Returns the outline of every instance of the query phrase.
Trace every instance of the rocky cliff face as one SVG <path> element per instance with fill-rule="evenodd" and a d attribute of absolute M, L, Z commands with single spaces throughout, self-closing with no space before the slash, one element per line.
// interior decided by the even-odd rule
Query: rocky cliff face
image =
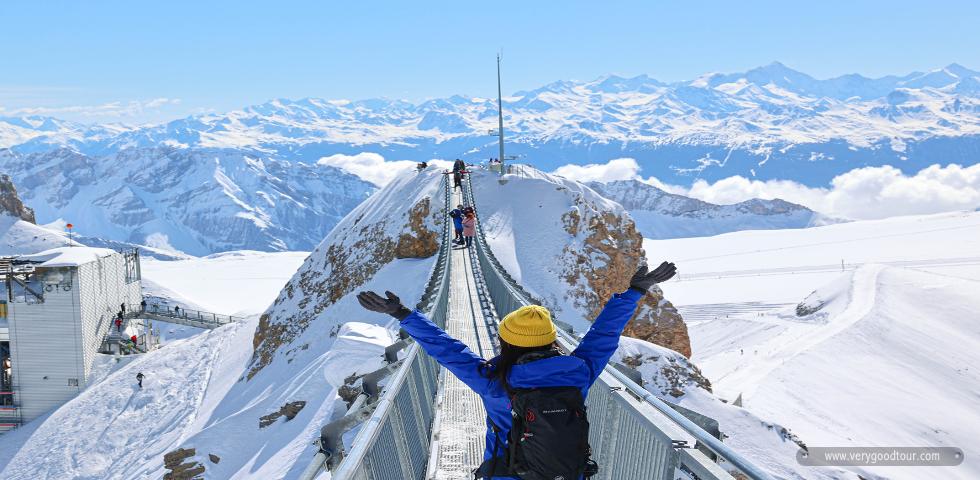
<path fill-rule="evenodd" d="M 588 319 L 598 315 L 607 299 L 615 293 L 623 291 L 635 270 L 646 260 L 642 244 L 642 237 L 629 217 L 615 211 L 603 210 L 601 204 L 589 200 L 585 194 L 575 196 L 573 209 L 565 213 L 562 218 L 566 231 L 573 238 L 581 234 L 584 238 L 582 243 L 569 243 L 563 249 L 560 262 L 564 267 L 565 279 L 570 287 L 568 294 L 577 307 L 585 311 Z M 686 325 L 680 315 L 670 302 L 666 301 L 661 290 L 656 287 L 642 299 L 637 312 L 624 331 L 624 335 L 640 339 L 672 349 L 688 357 L 692 354 Z"/>
<path fill-rule="evenodd" d="M 318 246 L 284 288 L 272 307 L 262 316 L 253 340 L 254 352 L 248 376 L 252 377 L 281 355 L 288 361 L 297 353 L 306 350 L 308 343 L 301 339 L 313 325 L 319 323 L 318 331 L 323 335 L 333 332 L 342 323 L 353 319 L 343 315 L 349 305 L 351 315 L 365 315 L 349 294 L 373 281 L 383 284 L 376 288 L 397 290 L 407 306 L 417 301 L 439 247 L 439 234 L 445 214 L 439 194 L 443 175 L 434 168 L 417 175 L 407 175 L 399 178 L 351 212 Z M 413 273 L 378 275 L 383 270 L 396 271 L 405 268 Z M 418 259 L 430 259 L 422 263 Z M 326 313 L 329 308 L 333 315 Z"/>
<path fill-rule="evenodd" d="M 507 176 L 504 185 L 490 174 L 474 173 L 473 182 L 479 216 L 495 254 L 510 274 L 554 312 L 561 321 L 571 324 L 578 331 L 585 331 L 611 295 L 626 290 L 631 276 L 645 258 L 641 236 L 623 207 L 599 195 L 593 190 L 580 183 L 528 169 L 525 176 Z M 691 354 L 690 340 L 683 319 L 658 288 L 641 300 L 641 305 L 625 331 L 626 335 L 664 346 L 687 356 Z"/>
<path fill-rule="evenodd" d="M 9 175 L 3 174 L 0 177 L 0 214 L 7 214 L 15 217 L 30 223 L 36 223 L 34 212 L 31 208 L 27 207 L 23 204 L 13 183 Z"/>

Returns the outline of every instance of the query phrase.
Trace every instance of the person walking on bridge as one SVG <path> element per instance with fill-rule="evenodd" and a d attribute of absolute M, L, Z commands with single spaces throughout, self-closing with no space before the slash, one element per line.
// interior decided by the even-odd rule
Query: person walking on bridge
<path fill-rule="evenodd" d="M 462 233 L 465 240 L 465 247 L 470 248 L 472 244 L 472 240 L 476 233 L 475 229 L 476 221 L 475 213 L 471 211 L 465 214 L 465 217 L 462 221 L 463 231 Z"/>
<path fill-rule="evenodd" d="M 499 325 L 500 354 L 489 360 L 481 358 L 462 342 L 450 336 L 420 312 L 407 309 L 393 292 L 385 291 L 386 298 L 368 290 L 357 294 L 358 302 L 368 310 L 392 315 L 426 352 L 480 396 L 488 414 L 484 462 L 475 472 L 476 478 L 493 479 L 586 478 L 596 472 L 597 466 L 591 462 L 584 399 L 617 348 L 620 335 L 635 312 L 639 301 L 652 287 L 673 277 L 677 271 L 673 263 L 664 262 L 651 272 L 644 265 L 635 272 L 626 291 L 612 296 L 575 350 L 567 356 L 557 349 L 557 331 L 547 308 L 536 305 L 524 306 L 506 315 Z"/>
<path fill-rule="evenodd" d="M 449 215 L 452 219 L 454 224 L 454 243 L 460 245 L 464 244 L 463 231 L 463 223 L 464 214 L 463 205 L 459 204 L 454 210 L 450 211 Z"/>

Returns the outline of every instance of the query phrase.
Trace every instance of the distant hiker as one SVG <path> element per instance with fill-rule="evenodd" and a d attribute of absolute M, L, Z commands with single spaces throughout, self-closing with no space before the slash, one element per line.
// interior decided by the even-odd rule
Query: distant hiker
<path fill-rule="evenodd" d="M 180 316 L 180 310 L 179 306 L 175 306 L 174 309 L 175 316 Z"/>
<path fill-rule="evenodd" d="M 453 173 L 465 173 L 466 166 L 464 161 L 457 159 L 454 161 L 453 168 Z"/>
<path fill-rule="evenodd" d="M 463 205 L 460 204 L 448 214 L 453 219 L 454 225 L 454 243 L 461 245 L 464 243 L 463 234 L 463 223 L 462 223 L 464 215 Z"/>
<path fill-rule="evenodd" d="M 474 212 L 469 212 L 465 214 L 465 218 L 462 220 L 463 230 L 463 235 L 465 242 L 466 249 L 471 246 L 473 237 L 475 236 L 475 232 L 476 218 Z"/>
<path fill-rule="evenodd" d="M 124 303 L 120 304 L 121 308 L 120 312 L 123 314 L 125 314 L 126 308 L 126 304 Z"/>
<path fill-rule="evenodd" d="M 427 168 L 427 162 L 419 162 L 417 165 L 417 172 L 421 172 Z"/>
<path fill-rule="evenodd" d="M 462 173 L 457 171 L 453 173 L 453 177 L 454 185 L 453 189 L 461 188 L 462 177 Z"/>
<path fill-rule="evenodd" d="M 141 312 L 145 312 L 146 311 L 147 303 L 145 299 L 142 299 L 140 303 L 140 310 Z"/>
<path fill-rule="evenodd" d="M 117 332 L 121 332 L 121 326 L 123 321 L 122 318 L 122 314 L 118 315 L 117 316 L 115 320 L 115 324 L 117 328 Z"/>
<path fill-rule="evenodd" d="M 137 345 L 138 341 L 138 337 L 135 335 L 134 335 L 130 337 L 130 339 L 134 347 Z"/>
<path fill-rule="evenodd" d="M 488 360 L 481 358 L 418 311 L 408 310 L 393 292 L 385 292 L 386 298 L 368 290 L 357 294 L 358 302 L 367 310 L 388 314 L 400 321 L 400 326 L 433 358 L 479 395 L 488 415 L 484 461 L 476 473 L 476 478 L 507 479 L 523 478 L 576 480 L 593 473 L 597 467 L 590 459 L 587 416 L 584 402 L 589 389 L 599 376 L 617 348 L 621 333 L 637 309 L 638 303 L 652 287 L 673 277 L 677 269 L 673 263 L 664 262 L 650 273 L 645 265 L 634 274 L 626 291 L 612 296 L 576 349 L 568 356 L 556 349 L 556 329 L 548 309 L 537 305 L 524 306 L 506 315 L 499 325 L 500 355 Z"/>
<path fill-rule="evenodd" d="M 142 383 L 144 376 L 140 371 L 136 376 L 140 390 L 142 387 Z"/>

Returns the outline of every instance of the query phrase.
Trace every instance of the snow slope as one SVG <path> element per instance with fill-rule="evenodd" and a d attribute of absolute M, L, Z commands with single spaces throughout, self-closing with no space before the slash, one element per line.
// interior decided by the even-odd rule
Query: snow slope
<path fill-rule="evenodd" d="M 375 268 L 345 285 L 340 291 L 308 290 L 311 272 L 322 272 L 337 248 L 351 254 L 342 265 L 351 276 L 360 262 L 372 262 L 377 243 L 344 244 L 344 239 L 357 240 L 362 227 L 377 225 L 381 233 L 401 240 L 412 206 L 436 193 L 443 176 L 434 169 L 421 175 L 410 174 L 398 179 L 347 216 L 313 253 L 280 294 L 280 298 L 263 316 L 169 343 L 157 351 L 139 356 L 48 416 L 0 438 L 0 476 L 5 479 L 68 478 L 123 479 L 163 477 L 163 455 L 178 448 L 196 448 L 193 459 L 206 467 L 205 478 L 296 479 L 316 450 L 312 442 L 325 422 L 346 409 L 336 391 L 352 373 L 367 373 L 381 366 L 384 347 L 393 342 L 390 317 L 364 311 L 353 297 L 354 290 L 397 288 L 406 303 L 418 301 L 436 257 L 396 258 L 376 264 Z M 163 281 L 184 276 L 229 275 L 247 276 L 262 272 L 281 258 L 246 252 L 170 264 L 173 271 L 157 270 Z M 291 422 L 282 419 L 260 430 L 258 417 L 278 411 L 286 402 L 305 401 L 306 405 Z M 222 290 L 215 289 L 216 303 L 224 303 L 245 292 L 228 292 L 241 286 L 229 285 L 222 277 Z M 314 314 L 305 325 L 284 335 L 283 325 L 298 326 L 297 314 Z M 259 282 L 244 289 L 267 296 L 271 283 Z M 147 374 L 143 390 L 135 389 L 135 373 Z M 422 217 L 424 227 L 434 228 L 433 214 Z M 258 351 L 270 351 L 269 362 L 262 362 Z M 218 465 L 208 461 L 208 453 L 221 457 Z M 277 315 L 286 315 L 290 320 L 278 324 Z"/>
<path fill-rule="evenodd" d="M 290 279 L 309 254 L 305 252 L 273 252 L 236 251 L 185 260 L 165 261 L 143 258 L 141 264 L 143 278 L 174 293 L 184 301 L 192 302 L 200 309 L 217 313 L 239 316 L 255 315 L 264 311 L 272 302 L 285 283 Z"/>
<path fill-rule="evenodd" d="M 786 426 L 810 446 L 957 446 L 967 450 L 967 464 L 956 469 L 871 468 L 861 473 L 868 478 L 977 478 L 979 465 L 971 441 L 980 419 L 976 414 L 976 390 L 980 380 L 972 367 L 977 363 L 980 277 L 980 212 L 959 212 L 855 222 L 800 230 L 738 232 L 706 238 L 646 241 L 646 247 L 677 261 L 681 278 L 662 285 L 666 294 L 677 301 L 690 329 L 694 363 L 700 366 L 720 397 L 732 400 L 741 394 L 747 411 Z M 840 257 L 845 256 L 845 272 L 840 266 Z"/>
<path fill-rule="evenodd" d="M 671 258 L 679 267 L 678 278 L 662 286 L 669 298 L 679 305 L 712 304 L 755 301 L 777 303 L 795 303 L 819 285 L 831 281 L 841 270 L 841 261 L 848 270 L 864 263 L 884 263 L 980 280 L 980 212 L 955 212 L 933 215 L 896 217 L 882 220 L 852 222 L 805 229 L 736 232 L 710 237 L 643 241 L 646 252 L 654 252 L 657 258 Z"/>
<path fill-rule="evenodd" d="M 68 240 L 65 235 L 45 228 L 6 214 L 0 214 L 0 255 L 12 255 L 31 254 L 50 249 L 68 245 Z"/>
<path fill-rule="evenodd" d="M 755 318 L 742 318 L 729 324 L 729 330 L 742 332 L 732 340 L 720 335 L 721 324 L 705 328 L 717 332 L 706 346 L 699 362 L 721 395 L 732 398 L 741 393 L 746 407 L 754 413 L 788 425 L 811 446 L 950 446 L 964 448 L 967 461 L 956 468 L 868 468 L 867 472 L 893 479 L 945 478 L 950 479 L 971 479 L 980 477 L 980 451 L 973 441 L 980 422 L 975 403 L 980 374 L 974 367 L 980 363 L 980 296 L 980 282 L 913 270 L 869 265 L 841 276 L 815 293 L 824 300 L 820 311 L 799 318 L 793 308 Z"/>

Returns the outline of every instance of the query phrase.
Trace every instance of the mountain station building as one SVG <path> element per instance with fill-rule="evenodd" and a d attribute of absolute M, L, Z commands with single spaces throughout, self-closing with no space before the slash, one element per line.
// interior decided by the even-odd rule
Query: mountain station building
<path fill-rule="evenodd" d="M 84 390 L 92 376 L 96 355 L 103 347 L 116 319 L 125 304 L 126 312 L 138 312 L 142 298 L 139 254 L 137 250 L 118 252 L 107 249 L 83 247 L 61 247 L 35 254 L 0 258 L 0 279 L 3 283 L 0 297 L 0 431 L 10 429 L 44 414 L 73 398 Z"/>

